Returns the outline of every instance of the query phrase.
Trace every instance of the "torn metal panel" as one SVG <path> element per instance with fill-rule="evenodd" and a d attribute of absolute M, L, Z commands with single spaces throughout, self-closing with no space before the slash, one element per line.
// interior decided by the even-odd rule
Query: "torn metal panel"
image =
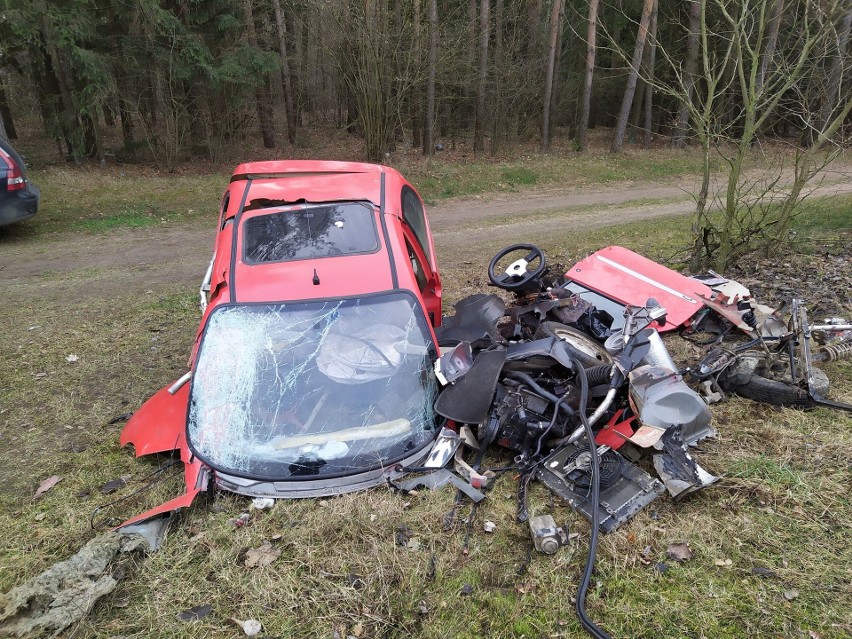
<path fill-rule="evenodd" d="M 715 483 L 718 479 L 698 465 L 686 449 L 683 439 L 681 428 L 677 427 L 668 430 L 662 438 L 663 454 L 654 455 L 653 462 L 655 469 L 673 498 L 678 499 Z"/>
<path fill-rule="evenodd" d="M 136 457 L 157 453 L 179 450 L 185 443 L 186 418 L 189 393 L 189 385 L 183 385 L 173 394 L 169 392 L 170 384 L 148 399 L 129 419 L 120 436 L 121 447 L 132 443 Z"/>
<path fill-rule="evenodd" d="M 684 440 L 691 445 L 706 437 L 715 435 L 715 430 L 710 426 L 711 414 L 705 401 L 683 381 L 682 377 L 676 373 L 664 368 L 646 365 L 635 369 L 630 374 L 630 396 L 642 425 L 630 439 L 636 444 L 642 447 L 654 446 L 660 448 L 659 441 L 665 431 L 673 426 L 678 425 L 682 427 Z"/>
<path fill-rule="evenodd" d="M 441 469 L 422 475 L 418 475 L 398 484 L 397 487 L 406 491 L 413 490 L 421 486 L 431 489 L 436 489 L 450 483 L 460 490 L 475 502 L 480 502 L 485 498 L 485 494 L 475 488 L 468 482 L 446 469 Z"/>
<path fill-rule="evenodd" d="M 702 307 L 702 297 L 710 297 L 711 289 L 703 283 L 688 277 L 622 247 L 610 246 L 595 252 L 566 271 L 565 277 L 624 305 L 643 306 L 650 297 L 656 299 L 668 312 L 665 325 L 660 328 L 661 333 L 683 327 Z"/>
<path fill-rule="evenodd" d="M 425 468 L 442 468 L 448 464 L 461 444 L 462 440 L 457 432 L 449 428 L 444 427 L 435 441 L 423 465 Z"/>

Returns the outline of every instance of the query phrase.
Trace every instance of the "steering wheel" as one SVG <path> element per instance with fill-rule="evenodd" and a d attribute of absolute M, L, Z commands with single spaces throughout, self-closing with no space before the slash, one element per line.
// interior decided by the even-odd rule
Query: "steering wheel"
<path fill-rule="evenodd" d="M 519 291 L 530 288 L 537 288 L 537 279 L 544 273 L 546 266 L 545 256 L 540 248 L 531 244 L 512 244 L 496 254 L 489 264 L 488 271 L 489 281 L 495 286 L 508 291 Z M 518 259 L 511 263 L 501 275 L 496 272 L 497 263 L 507 256 L 516 252 L 526 252 L 525 256 Z M 540 262 L 534 270 L 530 271 L 526 268 L 536 260 Z"/>

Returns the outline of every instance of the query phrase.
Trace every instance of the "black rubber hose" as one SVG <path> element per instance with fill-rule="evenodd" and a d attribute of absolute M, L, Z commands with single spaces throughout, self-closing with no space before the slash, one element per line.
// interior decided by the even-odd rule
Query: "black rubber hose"
<path fill-rule="evenodd" d="M 588 381 L 589 386 L 596 386 L 609 383 L 612 370 L 612 365 L 599 365 L 586 369 L 585 371 Z"/>
<path fill-rule="evenodd" d="M 553 428 L 556 422 L 559 410 L 562 404 L 562 402 L 568 398 L 568 392 L 561 397 L 557 401 L 554 408 L 554 412 L 550 423 L 538 439 L 535 452 L 532 457 L 533 459 L 537 458 L 541 451 L 543 441 Z"/>
<path fill-rule="evenodd" d="M 592 470 L 592 510 L 591 533 L 587 561 L 580 583 L 576 599 L 576 610 L 583 628 L 593 637 L 597 639 L 611 639 L 610 635 L 597 626 L 587 615 L 585 609 L 585 601 L 593 570 L 596 554 L 600 520 L 599 504 L 600 496 L 600 480 L 599 461 L 594 440 L 594 435 L 586 414 L 589 392 L 589 382 L 585 369 L 579 368 L 577 372 L 581 385 L 581 393 L 579 415 L 585 429 L 591 454 Z"/>

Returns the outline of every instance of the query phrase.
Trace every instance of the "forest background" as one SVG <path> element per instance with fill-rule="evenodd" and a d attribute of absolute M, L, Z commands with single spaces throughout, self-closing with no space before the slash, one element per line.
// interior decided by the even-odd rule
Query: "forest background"
<path fill-rule="evenodd" d="M 568 152 L 584 152 L 591 127 L 612 127 L 610 150 L 619 154 L 627 143 L 697 145 L 704 159 L 693 231 L 692 266 L 711 264 L 721 269 L 755 247 L 770 252 L 789 239 L 790 222 L 811 181 L 845 149 L 852 90 L 847 75 L 852 4 L 846 0 L 368 0 L 353 2 L 322 0 L 34 0 L 24 3 L 2 0 L 0 19 L 0 134 L 15 139 L 19 122 L 37 122 L 60 156 L 75 162 L 152 162 L 168 173 L 195 157 L 227 162 L 235 145 L 254 135 L 281 157 L 303 143 L 308 127 L 343 129 L 360 140 L 364 159 L 386 162 L 398 150 L 422 149 L 424 155 L 468 144 L 476 157 L 496 156 L 533 143 L 542 152 L 550 152 L 554 135 L 569 139 Z M 789 150 L 759 180 L 749 177 L 749 160 L 770 141 L 781 141 Z"/>

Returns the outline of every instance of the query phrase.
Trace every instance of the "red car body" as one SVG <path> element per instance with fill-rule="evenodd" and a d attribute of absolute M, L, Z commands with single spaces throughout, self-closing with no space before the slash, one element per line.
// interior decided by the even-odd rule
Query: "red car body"
<path fill-rule="evenodd" d="M 120 437 L 121 445 L 134 444 L 136 456 L 177 451 L 185 465 L 186 494 L 124 523 L 129 525 L 188 505 L 213 482 L 226 489 L 254 496 L 314 496 L 344 492 L 383 482 L 394 463 L 415 461 L 428 452 L 428 446 L 437 434 L 427 423 L 401 452 L 387 453 L 394 459 L 381 459 L 381 450 L 365 451 L 354 428 L 342 431 L 353 438 L 349 448 L 361 447 L 362 467 L 347 484 L 345 471 L 320 475 L 316 465 L 327 466 L 326 460 L 304 461 L 304 455 L 289 464 L 255 463 L 247 451 L 235 463 L 232 450 L 221 451 L 221 440 L 228 437 L 237 401 L 199 411 L 196 404 L 213 402 L 211 395 L 234 392 L 232 386 L 250 385 L 240 379 L 248 347 L 278 365 L 289 352 L 287 373 L 300 378 L 289 385 L 269 382 L 263 402 L 289 402 L 280 394 L 311 395 L 315 382 L 342 381 L 334 392 L 322 391 L 309 416 L 297 397 L 273 417 L 251 417 L 259 422 L 288 419 L 299 427 L 300 450 L 332 457 L 346 455 L 327 433 L 317 434 L 308 429 L 322 405 L 325 413 L 333 403 L 358 402 L 363 391 L 403 383 L 413 375 L 425 379 L 438 349 L 433 330 L 441 322 L 441 286 L 432 237 L 421 198 L 401 174 L 392 168 L 371 164 L 319 161 L 270 161 L 237 165 L 222 199 L 212 260 L 202 290 L 203 315 L 190 359 L 192 382 L 185 378 L 153 395 L 129 420 Z M 245 333 L 254 334 L 262 324 L 288 329 L 285 347 L 247 342 Z M 390 351 L 381 340 L 395 326 L 383 324 L 381 309 L 403 310 L 401 322 L 416 327 L 396 338 Z M 415 431 L 404 416 L 388 416 L 380 423 L 381 437 L 394 442 Z M 341 347 L 373 361 L 374 367 L 366 372 L 333 359 Z M 432 386 L 409 390 L 422 400 L 411 413 L 429 422 Z M 255 446 L 259 456 L 289 454 L 285 437 L 277 437 L 272 448 Z M 361 333 L 351 336 L 317 324 L 337 325 L 354 318 Z M 302 356 L 306 340 L 313 349 L 306 358 L 320 363 L 306 373 Z M 215 426 L 194 423 L 218 412 Z M 335 347 L 324 349 L 319 341 L 327 341 L 335 337 Z M 374 331 L 359 314 L 374 317 Z M 356 381 L 337 378 L 341 375 L 362 376 Z M 205 334 L 213 345 L 204 351 Z M 398 367 L 399 373 L 375 370 Z"/>

